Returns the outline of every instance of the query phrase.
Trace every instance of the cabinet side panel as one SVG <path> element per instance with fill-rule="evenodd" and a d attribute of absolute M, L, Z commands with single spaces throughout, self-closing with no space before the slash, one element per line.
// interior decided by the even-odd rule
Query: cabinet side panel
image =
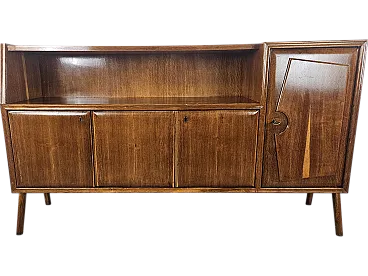
<path fill-rule="evenodd" d="M 9 123 L 8 114 L 6 109 L 2 106 L 1 109 L 2 120 L 4 133 L 6 147 L 8 164 L 9 170 L 9 174 L 12 192 L 15 190 L 16 186 L 16 177 L 15 170 L 13 153 L 11 139 Z"/>
<path fill-rule="evenodd" d="M 0 104 L 5 104 L 5 53 L 6 45 L 4 44 L 0 44 Z"/>
<path fill-rule="evenodd" d="M 245 60 L 243 63 L 244 68 L 245 78 L 243 78 L 243 84 L 244 88 L 243 89 L 244 97 L 256 102 L 261 102 L 262 95 L 263 65 L 263 56 L 264 46 L 262 45 L 259 50 L 255 51 L 249 52 L 249 54 L 245 56 Z"/>
<path fill-rule="evenodd" d="M 39 98 L 42 97 L 42 92 L 41 79 L 39 61 L 39 55 L 35 54 L 24 53 L 24 60 L 23 67 L 26 86 L 26 88 L 28 95 L 29 99 Z"/>
<path fill-rule="evenodd" d="M 346 155 L 345 171 L 344 172 L 343 187 L 347 193 L 349 189 L 349 184 L 352 164 L 354 147 L 356 131 L 358 119 L 359 108 L 362 88 L 364 73 L 367 52 L 368 42 L 365 42 L 360 48 L 359 54 L 359 58 L 357 68 L 355 88 L 353 96 L 353 100 L 351 108 L 351 117 L 349 129 L 349 134 Z"/>
<path fill-rule="evenodd" d="M 5 96 L 5 103 L 12 103 L 22 101 L 29 99 L 28 89 L 26 85 L 26 73 L 24 69 L 24 64 L 25 62 L 23 53 L 19 52 L 9 52 L 5 49 L 5 67 L 6 65 L 5 71 L 6 75 Z"/>

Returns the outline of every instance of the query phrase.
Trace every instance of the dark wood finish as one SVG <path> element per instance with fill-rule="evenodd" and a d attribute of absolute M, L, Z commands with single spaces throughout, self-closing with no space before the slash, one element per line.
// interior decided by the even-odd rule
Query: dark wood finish
<path fill-rule="evenodd" d="M 306 205 L 311 205 L 312 203 L 313 197 L 313 193 L 308 193 L 307 196 L 306 201 Z"/>
<path fill-rule="evenodd" d="M 257 140 L 258 118 L 258 111 L 224 111 L 203 111 L 181 112 L 178 115 L 178 129 L 177 138 L 179 142 L 178 155 L 179 159 L 176 172 L 178 176 L 177 187 L 254 187 Z"/>
<path fill-rule="evenodd" d="M 305 41 L 283 42 L 267 42 L 268 47 L 273 48 L 286 49 L 307 48 L 322 48 L 327 49 L 335 47 L 360 47 L 368 41 L 366 40 L 334 40 L 330 41 Z"/>
<path fill-rule="evenodd" d="M 4 56 L 5 64 L 5 68 L 3 71 L 5 75 L 4 83 L 5 87 L 5 92 L 2 98 L 2 104 L 6 103 L 10 103 L 22 101 L 29 99 L 29 96 L 26 89 L 26 82 L 23 67 L 23 54 L 19 52 L 8 52 L 5 50 Z"/>
<path fill-rule="evenodd" d="M 42 97 L 41 82 L 38 56 L 32 55 L 28 55 L 21 52 L 8 52 L 6 44 L 0 44 L 0 71 L 1 75 L 0 82 L 0 102 L 1 104 L 18 102 L 40 97 Z"/>
<path fill-rule="evenodd" d="M 253 52 L 246 55 L 245 77 L 243 80 L 244 89 L 243 87 L 244 94 L 243 95 L 252 100 L 259 103 L 266 104 L 262 100 L 264 96 L 262 90 L 264 83 L 262 82 L 264 65 L 263 63 L 264 53 L 264 46 L 262 45 L 259 50 Z"/>
<path fill-rule="evenodd" d="M 42 76 L 42 92 L 45 97 L 65 97 L 72 96 L 95 97 L 107 97 L 111 98 L 120 97 L 248 97 L 248 92 L 255 96 L 254 87 L 246 84 L 253 81 L 253 78 L 247 79 L 248 69 L 252 72 L 248 74 L 249 78 L 254 75 L 254 65 L 250 62 L 250 69 L 247 62 L 257 51 L 242 51 L 197 52 L 181 53 L 171 52 L 139 54 L 111 55 L 104 54 L 96 55 L 57 54 L 43 55 L 40 59 L 40 68 Z"/>
<path fill-rule="evenodd" d="M 103 52 L 110 52 L 114 53 L 135 52 L 178 52 L 182 51 L 185 52 L 212 51 L 228 51 L 249 50 L 258 49 L 262 44 L 237 44 L 235 45 L 184 45 L 162 46 L 49 46 L 27 45 L 8 45 L 7 47 L 8 51 L 35 52 Z"/>
<path fill-rule="evenodd" d="M 83 194 L 101 194 L 105 193 L 110 194 L 122 193 L 127 194 L 145 194 L 149 193 L 160 194 L 192 194 L 221 193 L 228 194 L 251 193 L 257 193 L 256 188 L 207 188 L 203 187 L 199 188 L 181 188 L 143 187 L 134 188 L 132 187 L 128 188 L 116 187 L 97 187 L 95 188 L 17 188 L 15 192 L 23 192 L 29 194 L 49 193 L 66 194 L 76 194 L 74 193 Z M 330 194 L 334 192 L 338 192 L 338 189 L 330 190 L 325 192 Z"/>
<path fill-rule="evenodd" d="M 316 193 L 345 193 L 344 189 L 316 188 L 303 189 L 283 188 L 262 189 L 256 190 L 258 189 L 250 187 L 240 188 L 235 187 L 225 188 L 210 187 L 192 188 L 154 188 L 150 187 L 146 188 L 134 188 L 108 187 L 96 187 L 92 188 L 17 188 L 15 192 L 20 193 L 146 193 L 150 192 L 155 193 L 199 193 L 197 192 L 206 193 L 307 193 L 311 192 Z"/>
<path fill-rule="evenodd" d="M 6 109 L 13 110 L 32 110 L 36 109 L 51 110 L 107 110 L 115 111 L 120 110 L 187 110 L 224 109 L 225 106 L 228 109 L 259 109 L 263 107 L 258 103 L 244 97 L 159 97 L 143 97 L 137 98 L 127 97 L 123 98 L 95 97 L 43 97 L 20 102 L 13 104 L 8 104 L 4 105 Z"/>
<path fill-rule="evenodd" d="M 26 95 L 27 99 L 25 100 L 31 100 L 35 98 L 38 98 L 43 97 L 42 88 L 42 82 L 40 69 L 39 62 L 39 56 L 37 55 L 27 53 L 23 53 L 22 58 L 23 74 L 25 83 Z"/>
<path fill-rule="evenodd" d="M 349 188 L 350 175 L 351 171 L 353 155 L 354 145 L 357 125 L 359 108 L 363 80 L 365 64 L 366 57 L 367 51 L 367 42 L 360 47 L 359 52 L 358 68 L 357 69 L 356 81 L 351 108 L 351 115 L 349 125 L 349 133 L 346 154 L 346 159 L 344 175 L 343 182 L 343 186 L 346 192 L 348 192 Z"/>
<path fill-rule="evenodd" d="M 358 53 L 358 48 L 305 49 L 301 48 L 296 50 L 272 49 L 270 55 L 270 59 L 266 133 L 263 182 L 263 187 L 290 187 L 294 188 L 303 187 L 342 187 L 342 180 L 345 158 L 345 149 L 348 131 L 348 119 L 350 115 L 350 106 L 353 92 Z"/>
<path fill-rule="evenodd" d="M 264 44 L 262 48 L 261 46 L 260 52 L 262 55 L 262 64 L 261 68 L 262 70 L 260 74 L 258 74 L 262 77 L 258 80 L 262 83 L 259 92 L 261 94 L 260 99 L 260 103 L 262 107 L 259 112 L 259 125 L 257 141 L 258 148 L 257 149 L 256 173 L 255 186 L 258 192 L 261 188 L 262 181 L 263 163 L 263 155 L 265 126 L 266 112 L 267 89 L 266 89 L 268 78 L 268 63 L 269 49 L 267 45 L 268 44 Z"/>
<path fill-rule="evenodd" d="M 17 183 L 17 187 L 42 188 L 51 188 L 68 187 L 81 188 L 93 186 L 93 180 L 91 140 L 90 129 L 90 112 L 58 112 L 36 111 L 10 111 L 9 118 L 13 150 Z"/>
<path fill-rule="evenodd" d="M 24 46 L 0 44 L 0 99 L 12 192 L 20 193 L 18 232 L 23 232 L 23 224 L 26 193 L 44 193 L 46 204 L 51 203 L 50 193 L 153 192 L 216 192 L 307 193 L 306 205 L 312 204 L 313 193 L 332 193 L 337 235 L 342 235 L 340 194 L 348 191 L 367 43 L 362 40 L 348 41 L 287 42 L 244 45 L 190 46 L 88 47 L 80 46 Z"/>
<path fill-rule="evenodd" d="M 47 205 L 51 205 L 51 202 L 50 193 L 44 193 L 45 203 Z"/>
<path fill-rule="evenodd" d="M 26 203 L 26 195 L 28 194 L 22 193 L 19 194 L 18 211 L 17 228 L 16 233 L 17 235 L 21 235 L 23 234 L 24 226 L 25 213 Z"/>
<path fill-rule="evenodd" d="M 339 193 L 333 193 L 332 196 L 333 202 L 333 206 L 335 223 L 335 227 L 336 235 L 339 236 L 343 236 L 342 214 L 341 211 L 341 198 Z"/>
<path fill-rule="evenodd" d="M 173 112 L 93 112 L 94 145 L 96 184 L 99 187 L 173 187 L 174 173 L 173 162 L 174 116 Z"/>
<path fill-rule="evenodd" d="M 5 44 L 1 43 L 0 46 L 0 104 L 6 103 L 5 102 L 5 81 L 6 77 L 5 72 L 5 57 L 7 49 Z"/>
<path fill-rule="evenodd" d="M 9 123 L 8 113 L 4 106 L 1 106 L 1 110 L 3 127 L 4 133 L 5 141 L 7 156 L 8 165 L 9 171 L 9 175 L 11 187 L 11 191 L 14 192 L 16 188 L 16 180 L 15 167 L 13 155 L 13 150 L 12 145 L 10 128 Z"/>

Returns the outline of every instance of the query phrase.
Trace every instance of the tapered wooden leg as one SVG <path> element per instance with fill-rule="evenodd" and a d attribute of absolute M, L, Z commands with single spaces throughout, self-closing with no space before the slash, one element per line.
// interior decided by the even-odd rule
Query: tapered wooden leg
<path fill-rule="evenodd" d="M 23 234 L 24 224 L 25 213 L 26 201 L 26 195 L 25 193 L 21 193 L 19 194 L 18 211 L 17 230 L 16 234 L 18 235 L 22 235 Z"/>
<path fill-rule="evenodd" d="M 312 204 L 313 194 L 314 193 L 308 193 L 307 196 L 306 201 L 306 205 L 311 205 Z"/>
<path fill-rule="evenodd" d="M 335 227 L 336 235 L 339 236 L 343 236 L 342 214 L 341 211 L 341 202 L 340 193 L 334 193 L 332 194 L 333 202 L 334 215 L 335 223 Z"/>
<path fill-rule="evenodd" d="M 47 205 L 51 205 L 51 201 L 50 194 L 48 193 L 44 193 L 45 203 Z"/>

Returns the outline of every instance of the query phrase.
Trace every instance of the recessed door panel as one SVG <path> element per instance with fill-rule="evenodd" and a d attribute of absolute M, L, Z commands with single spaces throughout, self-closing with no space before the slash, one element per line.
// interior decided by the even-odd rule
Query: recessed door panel
<path fill-rule="evenodd" d="M 90 116 L 90 112 L 65 112 L 43 111 L 9 111 L 9 118 L 17 184 L 17 188 L 82 188 L 93 187 L 92 146 Z"/>
<path fill-rule="evenodd" d="M 259 111 L 233 110 L 220 110 L 218 111 L 202 111 L 178 112 L 178 148 L 177 181 L 178 187 L 254 187 L 258 124 Z"/>
<path fill-rule="evenodd" d="M 264 158 L 263 187 L 292 187 L 296 188 L 321 187 L 330 187 L 335 188 L 341 186 L 347 135 L 348 120 L 352 98 L 353 84 L 357 59 L 357 48 L 334 48 L 326 49 L 271 50 L 270 60 L 268 96 L 268 106 Z"/>
<path fill-rule="evenodd" d="M 173 112 L 132 112 L 94 112 L 93 118 L 94 126 L 94 142 L 96 181 L 97 186 L 102 187 L 157 187 L 168 188 L 173 186 L 173 154 L 174 132 L 174 117 Z"/>

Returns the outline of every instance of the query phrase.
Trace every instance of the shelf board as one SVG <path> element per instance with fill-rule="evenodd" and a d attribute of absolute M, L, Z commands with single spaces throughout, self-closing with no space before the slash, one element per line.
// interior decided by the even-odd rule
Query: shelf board
<path fill-rule="evenodd" d="M 244 97 L 223 97 L 219 96 L 217 97 L 136 97 L 115 98 L 103 97 L 46 97 L 33 99 L 16 103 L 6 104 L 5 107 L 9 109 L 34 109 L 32 108 L 43 109 L 53 108 L 66 109 L 93 110 L 184 110 L 207 109 L 258 109 L 263 108 L 259 103 Z"/>
<path fill-rule="evenodd" d="M 8 51 L 21 51 L 25 52 L 29 51 L 34 52 L 151 52 L 184 51 L 213 51 L 236 50 L 254 50 L 260 48 L 261 44 L 235 44 L 231 45 L 193 45 L 151 46 L 49 46 L 27 45 L 7 45 Z"/>

